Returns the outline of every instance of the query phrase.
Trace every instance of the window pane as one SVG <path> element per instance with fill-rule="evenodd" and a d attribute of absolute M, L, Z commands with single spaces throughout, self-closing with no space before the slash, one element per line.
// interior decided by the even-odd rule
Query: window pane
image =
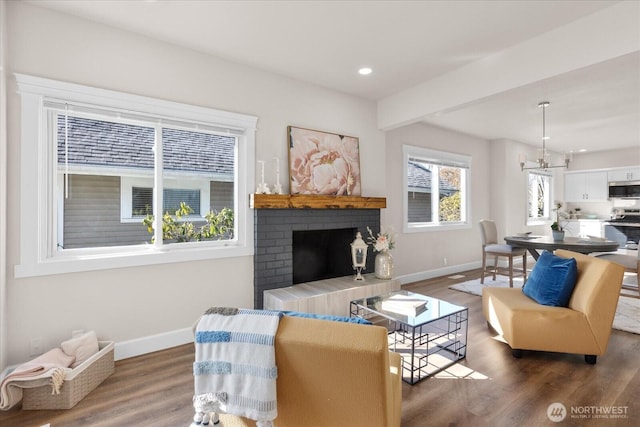
<path fill-rule="evenodd" d="M 529 172 L 528 177 L 528 219 L 549 219 L 550 199 L 550 176 L 545 175 L 532 172 Z"/>
<path fill-rule="evenodd" d="M 200 215 L 200 191 L 188 189 L 164 189 L 163 194 L 163 213 L 167 213 L 174 214 L 180 207 L 180 203 L 184 202 L 193 209 L 192 215 Z M 153 214 L 152 205 L 153 207 L 153 189 L 142 187 L 132 187 L 132 216 L 142 217 Z"/>
<path fill-rule="evenodd" d="M 146 244 L 154 237 L 141 219 L 153 214 L 154 145 L 157 129 L 140 125 L 59 114 L 55 116 L 57 123 L 58 167 L 59 210 L 58 247 L 63 249 Z M 170 242 L 208 240 L 199 235 L 207 224 L 206 217 L 219 222 L 223 211 L 224 232 L 216 234 L 215 239 L 233 237 L 235 137 L 166 128 L 162 130 L 163 142 L 163 213 L 173 214 L 183 206 L 186 210 L 180 219 L 174 222 L 175 227 L 181 227 L 180 238 L 166 237 Z M 142 186 L 136 185 L 127 187 L 128 182 L 146 183 Z"/>
<path fill-rule="evenodd" d="M 55 115 L 57 136 L 58 192 L 58 247 L 63 249 L 131 245 L 141 244 L 149 240 L 148 232 L 139 224 L 120 222 L 121 192 L 121 177 L 132 173 L 152 176 L 153 164 L 153 149 L 154 132 L 153 128 L 73 116 L 69 116 L 67 121 L 64 114 Z"/>
<path fill-rule="evenodd" d="M 153 188 L 132 187 L 132 216 L 144 217 L 144 216 L 153 214 Z"/>
<path fill-rule="evenodd" d="M 182 205 L 188 210 L 193 227 L 185 226 L 176 230 L 176 238 L 170 240 L 179 242 L 186 241 L 232 239 L 234 226 L 233 217 L 234 201 L 234 175 L 236 138 L 231 136 L 165 127 L 162 131 L 163 149 L 163 162 L 164 210 L 173 213 Z"/>
<path fill-rule="evenodd" d="M 432 222 L 433 218 L 432 214 L 433 210 L 431 204 L 432 171 L 433 165 L 414 160 L 410 160 L 407 165 L 408 199 L 408 222 L 418 222 L 416 223 Z"/>
<path fill-rule="evenodd" d="M 184 203 L 190 207 L 192 215 L 200 215 L 200 190 L 176 189 L 164 189 L 163 194 L 163 212 L 175 213 L 174 212 L 180 209 L 181 203 Z"/>
<path fill-rule="evenodd" d="M 471 158 L 467 156 L 437 151 L 420 147 L 403 146 L 405 163 L 407 188 L 405 202 L 407 207 L 405 230 L 414 231 L 433 229 L 438 226 L 449 227 L 467 226 L 467 194 L 469 170 Z"/>
<path fill-rule="evenodd" d="M 439 181 L 440 187 L 439 196 L 440 204 L 439 209 L 440 221 L 445 222 L 459 222 L 462 220 L 461 207 L 461 177 L 463 171 L 459 168 L 441 166 L 439 169 Z"/>

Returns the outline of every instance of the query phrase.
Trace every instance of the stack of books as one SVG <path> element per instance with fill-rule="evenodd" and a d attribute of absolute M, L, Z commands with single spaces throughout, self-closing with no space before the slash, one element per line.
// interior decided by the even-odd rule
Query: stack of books
<path fill-rule="evenodd" d="M 385 311 L 388 311 L 408 316 L 415 317 L 427 310 L 427 301 L 423 299 L 419 299 L 414 296 L 400 294 L 396 294 L 382 301 L 381 309 Z"/>

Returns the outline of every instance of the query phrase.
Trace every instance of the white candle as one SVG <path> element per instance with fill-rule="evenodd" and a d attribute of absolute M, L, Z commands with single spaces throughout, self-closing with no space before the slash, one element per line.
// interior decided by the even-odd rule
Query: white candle
<path fill-rule="evenodd" d="M 258 162 L 261 166 L 261 183 L 264 187 L 264 166 L 265 162 L 261 160 L 258 161 Z"/>
<path fill-rule="evenodd" d="M 279 179 L 280 171 L 279 162 L 279 158 L 276 157 L 275 159 L 276 163 L 276 185 L 280 185 Z"/>

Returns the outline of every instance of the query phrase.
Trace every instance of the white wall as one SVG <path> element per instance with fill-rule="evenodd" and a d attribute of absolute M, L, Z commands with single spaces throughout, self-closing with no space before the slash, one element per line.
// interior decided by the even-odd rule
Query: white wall
<path fill-rule="evenodd" d="M 269 160 L 277 156 L 283 166 L 287 161 L 286 125 L 295 125 L 356 136 L 360 138 L 363 196 L 385 196 L 385 157 L 384 134 L 376 129 L 376 106 L 371 102 L 235 64 L 192 51 L 20 2 L 8 2 L 7 6 L 8 52 L 8 207 L 20 206 L 20 170 L 19 99 L 12 73 L 16 72 L 257 116 L 256 159 Z M 122 342 L 190 327 L 196 318 L 209 306 L 218 305 L 250 307 L 253 300 L 253 257 L 248 257 L 70 274 L 22 279 L 13 278 L 13 266 L 18 263 L 20 212 L 11 207 L 6 213 L 8 224 L 7 246 L 12 249 L 7 256 L 8 273 L 6 314 L 8 321 L 7 337 L 8 351 L 7 364 L 17 363 L 28 358 L 30 338 L 43 336 L 46 349 L 56 346 L 76 329 L 95 329 L 100 338 Z M 266 172 L 269 183 L 275 182 L 272 163 Z M 287 169 L 282 166 L 280 181 L 286 185 L 288 176 Z"/>
<path fill-rule="evenodd" d="M 570 166 L 570 170 L 593 170 L 607 168 L 614 168 L 632 166 L 640 166 L 640 146 L 635 148 L 594 152 L 576 153 L 573 154 L 573 160 Z"/>
<path fill-rule="evenodd" d="M 6 309 L 7 305 L 6 284 L 6 279 L 7 275 L 6 270 L 6 217 L 5 213 L 7 209 L 6 201 L 7 179 L 6 171 L 7 167 L 6 156 L 6 147 L 7 141 L 6 122 L 7 118 L 6 107 L 6 60 L 5 56 L 6 48 L 6 3 L 4 0 L 0 2 L 0 211 L 3 215 L 0 215 L 0 369 L 5 366 L 7 355 L 7 322 Z"/>
<path fill-rule="evenodd" d="M 527 182 L 527 172 L 520 169 L 519 158 L 522 153 L 529 159 L 535 159 L 537 154 L 537 147 L 532 146 L 514 141 L 502 139 L 491 142 L 492 173 L 491 182 L 491 203 L 490 218 L 496 221 L 499 240 L 506 236 L 521 232 L 528 231 L 538 235 L 551 235 L 550 227 L 546 225 L 527 226 L 527 205 L 528 201 Z M 554 187 L 552 200 L 563 200 L 563 168 L 552 169 Z M 562 164 L 562 155 L 554 154 L 552 158 L 552 164 Z"/>
<path fill-rule="evenodd" d="M 492 164 L 488 141 L 424 124 L 414 124 L 387 132 L 387 176 L 388 182 L 387 207 L 382 219 L 383 226 L 392 227 L 396 232 L 396 247 L 393 251 L 395 272 L 405 282 L 446 274 L 450 271 L 471 268 L 470 264 L 479 264 L 481 249 L 478 220 L 490 217 L 490 184 Z M 471 197 L 471 228 L 453 231 L 435 231 L 402 234 L 403 224 L 403 160 L 402 149 L 403 145 L 421 147 L 472 156 L 470 193 Z M 447 266 L 443 261 L 447 257 Z"/>

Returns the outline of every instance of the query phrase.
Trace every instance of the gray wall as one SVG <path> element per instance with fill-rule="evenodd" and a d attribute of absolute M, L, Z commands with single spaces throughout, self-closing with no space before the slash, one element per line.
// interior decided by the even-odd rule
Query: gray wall
<path fill-rule="evenodd" d="M 79 175 L 69 175 L 69 196 L 64 202 L 64 249 L 141 244 L 150 241 L 150 235 L 142 223 L 122 223 L 120 212 L 120 178 L 115 176 Z"/>
<path fill-rule="evenodd" d="M 426 222 L 432 220 L 431 205 L 431 193 L 415 192 L 409 192 L 408 197 L 408 216 L 409 222 Z"/>
<path fill-rule="evenodd" d="M 151 242 L 151 236 L 141 221 L 133 223 L 121 223 L 120 177 L 114 176 L 80 175 L 70 175 L 69 186 L 69 196 L 64 202 L 64 249 L 126 245 L 137 245 Z M 233 207 L 233 182 L 210 182 L 210 203 L 211 209 L 220 210 L 225 207 Z"/>

